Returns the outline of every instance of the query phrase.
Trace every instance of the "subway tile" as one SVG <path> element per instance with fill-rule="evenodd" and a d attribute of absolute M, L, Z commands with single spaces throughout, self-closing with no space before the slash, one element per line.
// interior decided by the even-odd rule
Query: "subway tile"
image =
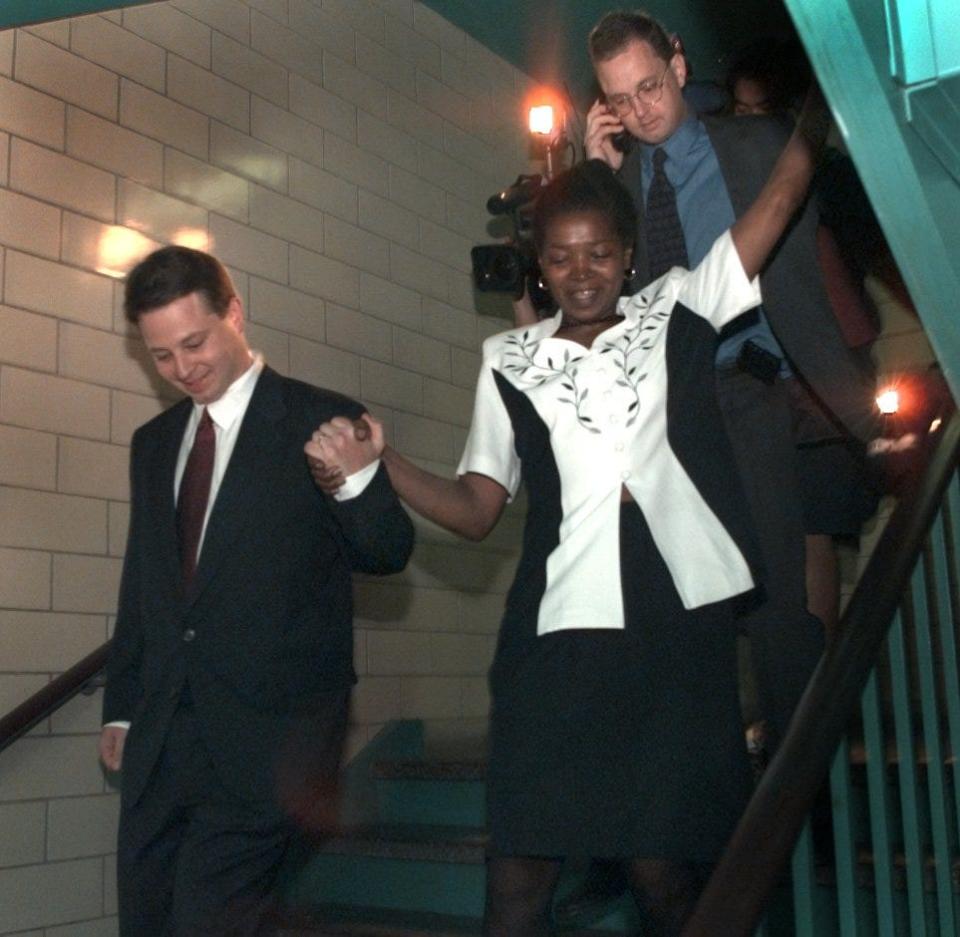
<path fill-rule="evenodd" d="M 213 215 L 210 219 L 210 233 L 216 255 L 225 263 L 278 282 L 287 282 L 288 270 L 288 247 L 286 242 L 270 235 L 259 232 L 219 215 Z"/>
<path fill-rule="evenodd" d="M 424 219 L 420 223 L 420 249 L 423 254 L 468 274 L 472 271 L 471 252 L 473 242 L 457 234 L 448 228 L 442 227 Z"/>
<path fill-rule="evenodd" d="M 504 611 L 504 598 L 502 594 L 471 592 L 458 593 L 460 630 L 464 632 L 494 634 L 499 631 L 500 622 Z"/>
<path fill-rule="evenodd" d="M 428 297 L 423 304 L 423 333 L 452 345 L 458 345 L 468 350 L 475 351 L 479 345 L 477 333 L 477 318 L 475 314 L 458 309 L 450 305 Z"/>
<path fill-rule="evenodd" d="M 315 125 L 261 98 L 254 97 L 252 102 L 251 117 L 251 135 L 260 140 L 278 148 L 289 155 L 301 158 L 317 166 L 323 163 L 323 132 Z"/>
<path fill-rule="evenodd" d="M 289 351 L 290 336 L 285 332 L 263 326 L 255 322 L 248 321 L 246 325 L 246 333 L 251 349 L 261 354 L 269 365 L 280 374 L 289 375 L 290 366 L 289 362 L 290 358 Z"/>
<path fill-rule="evenodd" d="M 367 635 L 367 665 L 369 674 L 378 676 L 405 675 L 429 675 L 435 672 L 432 660 L 432 645 L 435 635 L 418 632 L 396 631 L 370 631 Z"/>
<path fill-rule="evenodd" d="M 418 333 L 394 326 L 394 362 L 400 366 L 415 372 L 443 380 L 450 380 L 450 353 L 448 344 Z"/>
<path fill-rule="evenodd" d="M 350 307 L 357 307 L 359 303 L 359 272 L 357 268 L 340 262 L 334 259 L 291 245 L 290 250 L 290 285 L 295 288 Z"/>
<path fill-rule="evenodd" d="M 290 337 L 290 376 L 307 382 L 316 386 L 334 390 L 352 397 L 360 397 L 360 360 L 356 355 L 297 337 Z"/>
<path fill-rule="evenodd" d="M 467 202 L 449 193 L 446 193 L 446 219 L 432 219 L 444 224 L 475 243 L 485 242 L 493 240 L 494 236 L 491 232 L 491 224 L 497 224 L 485 209 L 485 203 Z M 490 194 L 498 191 L 497 187 L 493 187 Z M 500 189 L 504 188 L 501 183 Z"/>
<path fill-rule="evenodd" d="M 290 0 L 247 0 L 252 9 L 260 11 L 269 17 L 283 24 L 288 24 L 289 20 L 289 8 Z"/>
<path fill-rule="evenodd" d="M 215 73 L 281 107 L 288 106 L 288 70 L 280 63 L 272 60 L 250 48 L 245 42 L 239 42 L 220 33 L 214 33 L 212 66 Z"/>
<path fill-rule="evenodd" d="M 0 305 L 0 361 L 29 368 L 54 372 L 57 366 L 57 324 L 55 319 L 36 315 L 22 310 Z"/>
<path fill-rule="evenodd" d="M 449 590 L 415 588 L 390 581 L 375 580 L 371 579 L 355 584 L 355 616 L 370 628 L 395 628 L 399 621 L 403 630 L 415 630 L 431 632 L 458 630 L 459 605 L 457 593 Z"/>
<path fill-rule="evenodd" d="M 142 232 L 160 241 L 177 243 L 189 232 L 206 233 L 208 225 L 208 214 L 206 208 L 185 203 L 181 200 L 121 178 L 119 182 L 118 220 L 121 224 Z"/>
<path fill-rule="evenodd" d="M 118 921 L 115 917 L 101 917 L 93 920 L 68 924 L 58 927 L 45 929 L 44 937 L 118 937 Z M 105 891 L 109 893 L 114 886 L 115 875 L 106 874 Z M 115 866 L 115 862 L 110 858 L 111 864 Z"/>
<path fill-rule="evenodd" d="M 462 164 L 448 155 L 428 146 L 421 145 L 420 175 L 452 194 L 473 204 L 485 204 L 491 192 L 490 181 L 478 175 L 474 170 Z"/>
<path fill-rule="evenodd" d="M 495 189 L 498 184 L 502 187 L 504 183 L 499 181 L 500 167 L 504 162 L 496 150 L 474 135 L 450 123 L 444 125 L 444 151 L 461 164 L 469 167 L 485 178 L 490 178 Z"/>
<path fill-rule="evenodd" d="M 211 57 L 211 30 L 207 25 L 184 13 L 168 3 L 156 3 L 123 10 L 124 27 L 176 54 L 188 59 L 205 68 L 209 68 Z"/>
<path fill-rule="evenodd" d="M 65 49 L 69 49 L 70 35 L 70 21 L 66 19 L 60 19 L 32 24 L 22 27 L 23 30 L 48 42 Z"/>
<path fill-rule="evenodd" d="M 53 556 L 53 608 L 58 611 L 112 614 L 116 609 L 122 564 L 119 558 L 67 554 Z"/>
<path fill-rule="evenodd" d="M 359 308 L 364 312 L 376 317 L 416 330 L 420 330 L 422 318 L 421 307 L 422 300 L 418 292 L 401 287 L 394 283 L 366 272 L 360 272 L 360 301 Z"/>
<path fill-rule="evenodd" d="M 312 44 L 352 61 L 356 38 L 355 29 L 340 16 L 331 14 L 314 0 L 289 0 L 289 26 Z"/>
<path fill-rule="evenodd" d="M 401 285 L 439 299 L 446 300 L 448 295 L 446 283 L 447 269 L 444 265 L 422 255 L 395 244 L 391 244 L 390 278 Z"/>
<path fill-rule="evenodd" d="M 337 95 L 295 74 L 290 76 L 289 91 L 290 102 L 289 107 L 291 112 L 325 129 L 351 140 L 355 140 L 357 135 L 357 110 L 355 106 Z"/>
<path fill-rule="evenodd" d="M 4 246 L 16 248 L 54 258 L 59 257 L 59 245 L 60 211 L 56 208 L 34 199 L 5 189 L 0 189 L 0 241 Z M 22 171 L 18 178 L 22 184 Z"/>
<path fill-rule="evenodd" d="M 391 89 L 388 92 L 388 122 L 424 143 L 434 148 L 443 148 L 443 118 L 395 90 Z"/>
<path fill-rule="evenodd" d="M 110 438 L 112 442 L 124 446 L 128 446 L 135 430 L 165 409 L 164 403 L 155 397 L 115 390 L 111 394 L 111 427 Z"/>
<path fill-rule="evenodd" d="M 469 60 L 465 57 L 452 54 L 445 49 L 441 49 L 441 73 L 440 77 L 443 83 L 468 99 L 489 89 L 489 85 Z"/>
<path fill-rule="evenodd" d="M 10 135 L 4 132 L 0 132 L 0 187 L 6 188 L 9 184 L 9 163 Z"/>
<path fill-rule="evenodd" d="M 401 678 L 400 700 L 402 718 L 446 718 L 458 716 L 461 711 L 461 681 L 458 677 L 436 676 L 406 676 Z"/>
<path fill-rule="evenodd" d="M 312 35 L 308 38 L 299 30 L 292 29 L 261 13 L 253 12 L 251 23 L 251 48 L 269 58 L 285 66 L 292 72 L 303 75 L 318 84 L 322 84 L 323 77 L 322 58 Z"/>
<path fill-rule="evenodd" d="M 427 377 L 424 381 L 424 396 L 423 413 L 426 417 L 469 428 L 472 416 L 474 395 L 471 390 L 453 385 L 446 381 L 438 381 Z"/>
<path fill-rule="evenodd" d="M 362 71 L 411 99 L 416 98 L 416 66 L 409 58 L 390 51 L 385 46 L 362 35 L 357 35 L 356 57 L 357 67 Z"/>
<path fill-rule="evenodd" d="M 108 387 L 149 395 L 163 389 L 163 383 L 156 374 L 154 366 L 141 341 L 134 337 L 64 323 L 60 328 L 59 351 L 60 372 L 65 376 L 81 380 L 93 389 L 102 390 L 106 397 L 106 413 L 108 422 L 110 409 Z M 69 434 L 90 438 L 109 439 L 109 429 L 104 435 L 75 432 Z M 94 388 L 94 384 L 107 385 L 102 388 Z"/>
<path fill-rule="evenodd" d="M 289 195 L 345 220 L 356 223 L 358 216 L 358 187 L 342 179 L 311 164 L 295 158 L 290 158 Z"/>
<path fill-rule="evenodd" d="M 457 55 L 464 55 L 466 51 L 466 36 L 464 32 L 433 10 L 422 3 L 414 5 L 414 27 L 416 31 L 429 38 L 442 48 Z"/>
<path fill-rule="evenodd" d="M 110 502 L 108 506 L 108 551 L 111 556 L 123 557 L 126 548 L 126 544 L 129 527 L 130 508 L 128 503 Z"/>
<path fill-rule="evenodd" d="M 454 464 L 459 454 L 454 449 L 452 428 L 449 424 L 419 416 L 411 412 L 397 413 L 395 428 L 397 449 L 409 456 L 430 459 L 446 464 Z"/>
<path fill-rule="evenodd" d="M 321 253 L 324 249 L 324 216 L 319 210 L 296 200 L 259 186 L 253 185 L 250 190 L 250 225 L 284 239 Z"/>
<path fill-rule="evenodd" d="M 128 447 L 64 436 L 60 441 L 58 473 L 58 490 L 63 493 L 105 498 L 124 501 L 129 499 L 128 465 L 129 460 Z"/>
<path fill-rule="evenodd" d="M 11 76 L 13 71 L 14 44 L 15 32 L 12 28 L 0 31 L 0 75 Z"/>
<path fill-rule="evenodd" d="M 440 77 L 441 66 L 440 46 L 434 41 L 399 19 L 390 17 L 387 22 L 384 43 L 388 49 L 414 63 L 417 69 L 435 77 Z"/>
<path fill-rule="evenodd" d="M 401 688 L 400 679 L 396 677 L 363 676 L 354 688 L 351 700 L 351 719 L 358 723 L 385 722 L 399 718 L 401 714 L 400 695 Z"/>
<path fill-rule="evenodd" d="M 389 362 L 392 358 L 392 340 L 390 332 L 391 327 L 383 321 L 365 315 L 354 309 L 348 309 L 330 304 L 327 309 L 326 340 L 329 345 L 355 352 L 364 357 Z"/>
<path fill-rule="evenodd" d="M 346 180 L 352 182 L 383 196 L 387 196 L 389 187 L 388 164 L 380 158 L 331 133 L 325 133 L 323 141 L 323 168 Z"/>
<path fill-rule="evenodd" d="M 108 278 L 14 251 L 7 251 L 5 297 L 13 305 L 108 329 L 111 323 L 112 287 Z"/>
<path fill-rule="evenodd" d="M 84 162 L 158 188 L 162 184 L 163 150 L 160 143 L 75 107 L 70 107 L 67 112 L 66 133 L 66 150 L 68 154 Z"/>
<path fill-rule="evenodd" d="M 359 196 L 359 222 L 361 227 L 413 249 L 419 247 L 419 228 L 417 216 L 393 202 L 361 189 Z"/>
<path fill-rule="evenodd" d="M 6 870 L 0 878 L 0 932 L 6 933 L 38 926 L 49 926 L 93 917 L 101 913 L 103 881 L 102 861 L 95 859 L 83 859 L 78 861 L 25 866 Z M 88 748 L 91 740 L 83 739 Z M 0 789 L 6 786 L 0 780 Z M 34 740 L 23 740 L 29 744 Z"/>
<path fill-rule="evenodd" d="M 166 54 L 163 48 L 138 36 L 134 33 L 97 16 L 77 17 L 71 21 L 70 36 L 70 48 L 76 54 L 163 94 L 165 76 Z"/>
<path fill-rule="evenodd" d="M 379 42 L 383 42 L 385 33 L 385 18 L 383 10 L 373 0 L 323 0 L 323 11 L 338 21 L 347 23 L 361 35 L 366 36 Z"/>
<path fill-rule="evenodd" d="M 51 558 L 49 553 L 0 547 L 0 606 L 9 609 L 49 609 L 51 600 Z"/>
<path fill-rule="evenodd" d="M 87 734 L 92 737 L 98 736 L 102 726 L 102 691 L 97 690 L 90 694 L 80 694 L 69 701 L 50 716 L 50 735 L 70 735 Z M 105 623 L 107 616 L 101 616 Z"/>
<path fill-rule="evenodd" d="M 48 861 L 57 861 L 106 854 L 116 849 L 119 808 L 119 795 L 101 795 L 50 801 L 48 809 Z"/>
<path fill-rule="evenodd" d="M 359 114 L 358 135 L 358 142 L 361 149 L 376 154 L 391 163 L 396 164 L 413 173 L 418 172 L 419 162 L 418 142 L 405 132 L 361 110 Z"/>
<path fill-rule="evenodd" d="M 490 710 L 490 695 L 488 682 L 486 677 L 462 677 L 461 682 L 461 714 L 467 718 L 488 719 Z"/>
<path fill-rule="evenodd" d="M 117 113 L 118 77 L 105 69 L 24 31 L 17 32 L 14 76 L 16 80 L 50 94 L 64 101 L 109 118 L 115 118 Z"/>
<path fill-rule="evenodd" d="M 27 802 L 23 803 L 0 804 L 0 827 L 5 833 L 0 839 L 0 868 L 15 866 L 22 866 L 42 863 L 45 859 L 46 804 L 40 802 Z"/>
<path fill-rule="evenodd" d="M 250 9 L 242 0 L 173 0 L 173 6 L 213 28 L 213 43 L 224 34 L 241 43 L 249 43 L 250 33 Z"/>
<path fill-rule="evenodd" d="M 208 158 L 209 144 L 209 117 L 123 78 L 121 82 L 120 101 L 120 123 L 136 131 L 204 160 Z"/>
<path fill-rule="evenodd" d="M 441 82 L 424 73 L 418 73 L 417 78 L 417 101 L 428 110 L 461 127 L 469 128 L 471 124 L 471 100 Z"/>
<path fill-rule="evenodd" d="M 82 216 L 64 211 L 62 260 L 66 263 L 117 278 L 125 276 L 135 263 L 160 246 L 157 242 L 130 228 L 114 225 L 106 225 Z"/>
<path fill-rule="evenodd" d="M 251 277 L 247 311 L 251 320 L 271 328 L 323 342 L 325 338 L 325 304 L 320 298 L 256 277 Z"/>
<path fill-rule="evenodd" d="M 250 128 L 250 92 L 239 85 L 218 76 L 179 56 L 169 56 L 167 68 L 167 95 L 172 99 L 247 133 Z"/>
<path fill-rule="evenodd" d="M 349 101 L 361 109 L 380 118 L 387 118 L 387 90 L 386 85 L 326 50 L 323 55 L 323 86 L 336 97 Z"/>
<path fill-rule="evenodd" d="M 413 12 L 414 0 L 376 0 L 377 4 L 391 17 L 405 24 L 412 26 L 413 20 Z M 386 25 L 388 30 L 394 25 L 388 20 Z"/>
<path fill-rule="evenodd" d="M 64 551 L 74 550 L 85 553 L 104 553 L 106 548 L 106 507 L 102 501 L 66 495 L 12 488 L 0 488 L 0 529 L 4 530 L 4 539 L 8 546 L 28 549 Z"/>
<path fill-rule="evenodd" d="M 446 194 L 443 189 L 433 184 L 431 180 L 422 178 L 416 174 L 407 172 L 396 166 L 390 166 L 390 199 L 420 216 L 442 224 L 446 216 Z"/>
<path fill-rule="evenodd" d="M 356 266 L 374 273 L 387 273 L 390 261 L 390 243 L 384 238 L 331 216 L 324 218 L 324 251 L 327 256 Z"/>
<path fill-rule="evenodd" d="M 471 273 L 450 268 L 448 276 L 448 302 L 457 308 L 468 310 L 481 316 L 489 315 L 495 317 L 498 323 L 492 332 L 498 332 L 513 326 L 513 311 L 509 295 L 504 293 L 481 292 L 476 289 Z M 494 333 L 488 332 L 483 337 Z"/>
<path fill-rule="evenodd" d="M 288 159 L 284 152 L 218 122 L 214 121 L 211 127 L 211 163 L 280 191 L 286 191 L 288 182 Z"/>
<path fill-rule="evenodd" d="M 64 207 L 68 207 L 110 222 L 114 221 L 116 206 L 116 182 L 112 174 L 32 143 L 14 138 L 11 144 L 10 183 L 12 188 Z"/>
<path fill-rule="evenodd" d="M 44 611 L 2 610 L 0 614 L 0 645 L 5 668 L 15 672 L 35 672 L 46 673 L 66 671 L 82 658 L 100 646 L 106 639 L 105 617 L 101 615 L 65 614 Z"/>
<path fill-rule="evenodd" d="M 47 490 L 54 490 L 56 486 L 57 456 L 57 439 L 55 435 L 0 424 L 0 484 Z"/>
<path fill-rule="evenodd" d="M 366 359 L 361 362 L 362 395 L 365 400 L 373 401 L 404 411 L 420 412 L 422 408 L 422 378 L 419 374 L 383 363 Z"/>
<path fill-rule="evenodd" d="M 199 204 L 208 209 L 241 221 L 247 221 L 249 216 L 249 184 L 246 180 L 175 150 L 167 149 L 164 176 L 165 182 L 164 187 L 167 193 Z"/>
<path fill-rule="evenodd" d="M 62 148 L 64 144 L 66 105 L 56 98 L 34 90 L 4 77 L 0 77 L 0 127 L 17 135 L 54 148 Z"/>

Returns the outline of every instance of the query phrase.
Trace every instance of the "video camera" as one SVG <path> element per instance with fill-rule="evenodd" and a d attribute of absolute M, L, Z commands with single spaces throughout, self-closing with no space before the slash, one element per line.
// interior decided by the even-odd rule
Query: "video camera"
<path fill-rule="evenodd" d="M 531 215 L 534 202 L 545 182 L 542 175 L 520 175 L 512 186 L 488 198 L 486 209 L 493 216 L 510 215 L 513 226 L 513 244 L 491 244 L 476 246 L 471 249 L 472 270 L 475 287 L 481 292 L 506 292 L 518 299 L 527 291 L 536 310 L 548 309 L 552 302 L 548 292 L 540 285 L 540 270 L 531 233 Z"/>

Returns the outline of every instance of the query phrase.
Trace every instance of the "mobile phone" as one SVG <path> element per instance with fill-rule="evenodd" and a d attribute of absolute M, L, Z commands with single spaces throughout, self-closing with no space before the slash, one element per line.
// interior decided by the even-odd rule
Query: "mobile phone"
<path fill-rule="evenodd" d="M 621 153 L 626 154 L 630 152 L 636 141 L 634 137 L 625 129 L 611 136 L 610 141 L 613 147 Z M 605 97 L 601 95 L 601 100 L 604 105 L 611 114 L 615 113 L 607 103 Z"/>

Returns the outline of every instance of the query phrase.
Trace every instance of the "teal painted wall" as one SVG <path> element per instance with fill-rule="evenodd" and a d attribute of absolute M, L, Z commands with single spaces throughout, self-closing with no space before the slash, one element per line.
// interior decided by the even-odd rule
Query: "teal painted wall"
<path fill-rule="evenodd" d="M 80 15 L 128 6 L 141 5 L 146 2 L 156 2 L 156 0 L 112 0 L 108 2 L 101 0 L 0 0 L 0 28 L 4 28 Z"/>

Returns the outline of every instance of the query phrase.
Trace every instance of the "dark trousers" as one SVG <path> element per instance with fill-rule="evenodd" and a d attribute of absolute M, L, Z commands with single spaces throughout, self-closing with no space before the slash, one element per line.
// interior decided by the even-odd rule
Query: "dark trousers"
<path fill-rule="evenodd" d="M 752 671 L 760 714 L 767 722 L 768 746 L 775 746 L 784 735 L 792 715 L 824 648 L 823 624 L 806 610 L 805 567 L 805 532 L 797 480 L 795 449 L 787 386 L 778 379 L 771 385 L 738 370 L 719 370 L 717 384 L 719 402 L 746 496 L 764 564 L 764 601 L 742 618 L 739 626 L 749 636 Z"/>
<path fill-rule="evenodd" d="M 118 899 L 121 937 L 250 937 L 270 933 L 270 922 L 277 905 L 277 876 L 298 830 L 274 798 L 258 802 L 241 799 L 225 788 L 202 741 L 192 706 L 186 701 L 176 711 L 161 755 L 143 794 L 134 804 L 122 803 L 118 841 Z M 339 759 L 347 713 L 346 694 L 342 694 L 342 706 L 326 718 L 328 738 L 321 740 L 329 753 L 328 764 L 335 775 Z"/>

